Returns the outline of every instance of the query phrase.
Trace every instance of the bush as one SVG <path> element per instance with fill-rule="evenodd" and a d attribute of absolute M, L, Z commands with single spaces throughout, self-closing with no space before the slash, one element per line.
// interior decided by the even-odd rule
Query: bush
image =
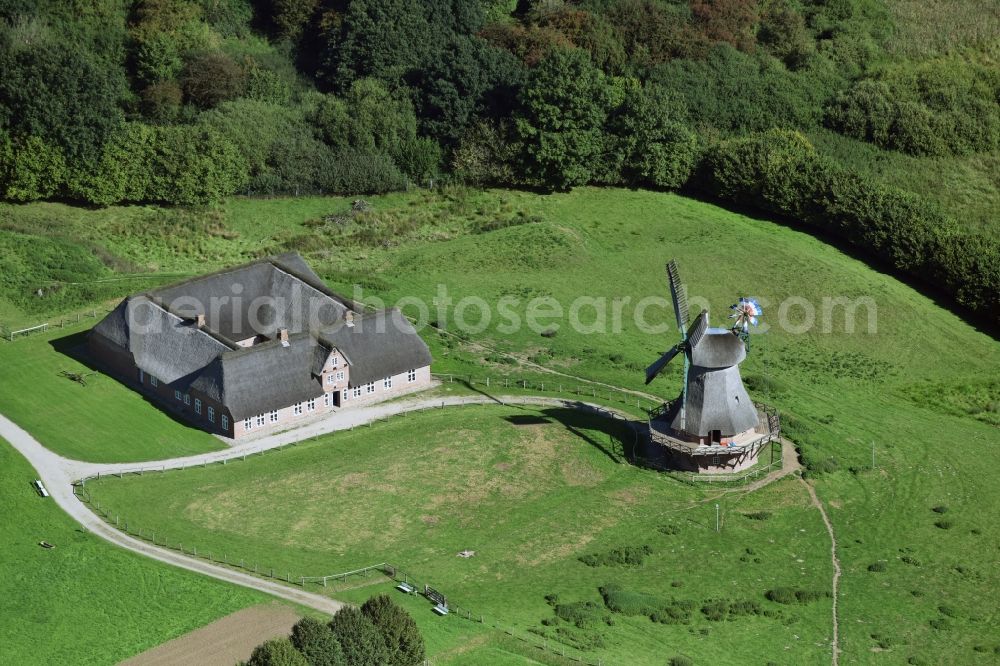
<path fill-rule="evenodd" d="M 669 666 L 693 666 L 694 662 L 691 658 L 683 655 L 677 655 L 670 658 L 669 663 L 668 661 Z"/>
<path fill-rule="evenodd" d="M 769 520 L 772 516 L 771 512 L 767 511 L 756 511 L 742 514 L 748 519 L 756 521 L 764 521 Z"/>
<path fill-rule="evenodd" d="M 701 609 L 702 614 L 710 621 L 725 621 L 749 615 L 761 615 L 763 610 L 758 602 L 754 600 L 743 600 L 713 599 L 705 602 Z"/>
<path fill-rule="evenodd" d="M 620 585 L 612 583 L 604 586 L 599 589 L 606 606 L 614 612 L 629 616 L 644 615 L 648 616 L 652 621 L 665 624 L 688 624 L 695 607 L 694 603 L 687 600 L 665 599 L 643 592 L 637 592 L 624 588 Z"/>
<path fill-rule="evenodd" d="M 290 639 L 292 644 L 306 659 L 310 666 L 345 666 L 342 648 L 328 625 L 313 618 L 306 617 L 302 619 L 293 626 Z"/>
<path fill-rule="evenodd" d="M 607 566 L 617 566 L 634 567 L 641 566 L 646 557 L 652 553 L 651 547 L 646 545 L 636 547 L 628 546 L 618 548 L 602 553 L 596 553 L 583 556 L 578 559 L 589 567 Z"/>
<path fill-rule="evenodd" d="M 778 603 L 787 605 L 796 604 L 807 604 L 824 597 L 829 597 L 831 593 L 787 587 L 779 587 L 767 591 L 764 596 L 769 600 Z"/>
<path fill-rule="evenodd" d="M 337 194 L 377 194 L 405 189 L 407 183 L 406 179 L 389 157 L 381 154 L 361 153 L 348 150 L 335 154 L 330 158 L 321 180 L 321 185 L 326 192 Z"/>
<path fill-rule="evenodd" d="M 946 505 L 935 505 L 931 510 L 936 513 L 941 514 L 947 513 L 950 508 Z"/>
<path fill-rule="evenodd" d="M 362 605 L 361 610 L 371 621 L 383 638 L 388 651 L 387 659 L 384 663 L 388 666 L 418 666 L 424 663 L 425 653 L 424 640 L 411 616 L 386 595 L 379 595 L 371 598 Z"/>
<path fill-rule="evenodd" d="M 953 521 L 945 519 L 935 521 L 934 525 L 940 529 L 947 530 L 951 529 L 954 525 Z"/>
<path fill-rule="evenodd" d="M 885 561 L 880 560 L 873 563 L 868 566 L 867 569 L 870 572 L 885 572 L 887 569 L 887 565 Z"/>

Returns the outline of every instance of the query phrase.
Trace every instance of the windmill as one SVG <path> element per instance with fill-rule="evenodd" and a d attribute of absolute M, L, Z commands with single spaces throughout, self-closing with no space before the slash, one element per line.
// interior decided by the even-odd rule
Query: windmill
<path fill-rule="evenodd" d="M 721 442 L 723 437 L 732 437 L 754 429 L 759 421 L 757 412 L 742 383 L 738 366 L 746 357 L 747 346 L 743 334 L 743 325 L 752 323 L 748 320 L 738 320 L 739 328 L 710 328 L 707 311 L 702 310 L 690 324 L 687 297 L 675 260 L 670 260 L 666 269 L 680 340 L 645 370 L 647 385 L 679 354 L 684 354 L 684 381 L 680 398 L 667 405 L 665 413 L 657 419 L 660 425 L 671 437 L 688 441 L 710 438 L 710 442 Z M 755 319 L 760 313 L 758 304 L 756 309 L 751 316 Z"/>

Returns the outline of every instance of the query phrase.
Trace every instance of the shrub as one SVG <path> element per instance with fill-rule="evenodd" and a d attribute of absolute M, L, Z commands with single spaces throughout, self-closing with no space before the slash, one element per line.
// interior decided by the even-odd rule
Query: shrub
<path fill-rule="evenodd" d="M 270 640 L 256 647 L 245 666 L 309 666 L 309 663 L 303 655 L 295 649 L 289 639 L 283 638 Z"/>
<path fill-rule="evenodd" d="M 407 180 L 388 156 L 375 153 L 360 153 L 352 151 L 345 151 L 336 154 L 329 158 L 329 162 L 321 181 L 324 190 L 337 194 L 376 194 L 405 189 Z"/>
<path fill-rule="evenodd" d="M 652 621 L 665 624 L 688 624 L 695 607 L 694 603 L 688 600 L 664 599 L 657 596 L 643 592 L 638 592 L 624 588 L 617 584 L 607 584 L 599 589 L 607 607 L 614 612 L 630 616 L 643 615 L 649 616 Z"/>
<path fill-rule="evenodd" d="M 944 530 L 948 530 L 952 528 L 954 524 L 951 520 L 943 519 L 941 520 L 935 521 L 934 525 L 940 529 Z"/>
<path fill-rule="evenodd" d="M 384 663 L 388 666 L 418 666 L 424 663 L 425 653 L 424 640 L 411 616 L 386 595 L 379 595 L 371 598 L 362 605 L 361 610 L 371 621 L 383 638 L 388 651 L 387 659 Z"/>
<path fill-rule="evenodd" d="M 580 601 L 566 604 L 556 604 L 554 609 L 556 616 L 560 619 L 571 623 L 580 628 L 587 628 L 602 623 L 606 623 L 606 615 L 603 608 L 593 601 Z"/>
<path fill-rule="evenodd" d="M 765 597 L 774 602 L 787 605 L 796 604 L 808 604 L 821 598 L 830 596 L 830 592 L 824 592 L 787 587 L 779 587 L 766 591 Z"/>
<path fill-rule="evenodd" d="M 939 618 L 934 618 L 929 621 L 929 625 L 934 629 L 939 630 L 949 630 L 953 627 L 953 623 L 949 618 L 945 617 Z"/>
<path fill-rule="evenodd" d="M 948 617 L 953 618 L 957 617 L 958 613 L 957 609 L 947 604 L 943 604 L 938 607 L 939 612 L 943 615 Z"/>
<path fill-rule="evenodd" d="M 747 518 L 756 521 L 764 521 L 768 520 L 772 517 L 772 513 L 768 511 L 756 511 L 742 514 Z"/>
<path fill-rule="evenodd" d="M 310 666 L 344 666 L 345 662 L 340 644 L 328 625 L 313 618 L 306 617 L 302 619 L 293 626 L 290 638 L 292 644 L 306 659 Z"/>
<path fill-rule="evenodd" d="M 677 655 L 670 658 L 669 662 L 669 666 L 693 666 L 694 664 L 693 660 L 689 657 L 682 655 Z"/>
<path fill-rule="evenodd" d="M 935 505 L 931 510 L 936 513 L 941 514 L 947 513 L 949 509 L 947 505 Z"/>
<path fill-rule="evenodd" d="M 870 572 L 886 572 L 887 568 L 886 562 L 881 560 L 873 563 L 868 566 L 867 569 Z"/>
<path fill-rule="evenodd" d="M 704 603 L 701 609 L 702 614 L 710 621 L 724 621 L 748 615 L 761 615 L 763 610 L 758 602 L 754 600 L 710 599 Z"/>
<path fill-rule="evenodd" d="M 628 546 L 618 548 L 602 553 L 596 553 L 583 556 L 579 558 L 581 562 L 591 567 L 604 566 L 621 566 L 632 567 L 641 566 L 647 556 L 653 552 L 649 545 L 643 545 L 638 547 Z"/>

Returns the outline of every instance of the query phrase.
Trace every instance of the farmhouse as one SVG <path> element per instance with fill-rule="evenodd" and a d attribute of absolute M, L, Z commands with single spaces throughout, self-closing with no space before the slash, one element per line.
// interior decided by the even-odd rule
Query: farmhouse
<path fill-rule="evenodd" d="M 273 257 L 128 297 L 90 331 L 88 345 L 93 358 L 114 374 L 200 428 L 232 438 L 286 427 L 307 416 L 394 397 L 430 385 L 430 352 L 407 319 L 395 308 L 366 313 L 361 305 L 330 291 L 299 255 L 294 253 Z"/>

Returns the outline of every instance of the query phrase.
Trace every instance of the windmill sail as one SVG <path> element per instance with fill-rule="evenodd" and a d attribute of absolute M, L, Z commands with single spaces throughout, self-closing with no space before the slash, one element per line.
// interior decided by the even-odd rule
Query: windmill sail
<path fill-rule="evenodd" d="M 688 326 L 689 315 L 689 311 L 687 299 L 686 288 L 681 281 L 678 268 L 674 259 L 667 264 L 666 268 L 677 325 L 683 339 Z"/>
<path fill-rule="evenodd" d="M 647 367 L 646 372 L 646 379 L 645 383 L 649 384 L 662 370 L 682 349 L 681 345 L 677 345 L 669 350 L 664 354 L 654 363 Z"/>

